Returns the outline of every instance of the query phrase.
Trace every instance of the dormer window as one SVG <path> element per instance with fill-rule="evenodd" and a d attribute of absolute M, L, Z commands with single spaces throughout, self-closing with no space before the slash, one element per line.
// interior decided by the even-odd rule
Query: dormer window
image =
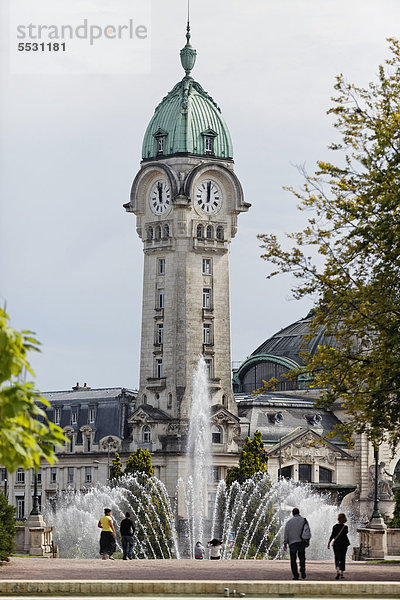
<path fill-rule="evenodd" d="M 210 128 L 208 128 L 208 129 L 202 132 L 203 140 L 204 155 L 205 154 L 210 155 L 214 155 L 215 151 L 214 149 L 215 143 L 215 139 L 218 135 L 217 132 Z"/>
<path fill-rule="evenodd" d="M 157 155 L 163 154 L 164 153 L 167 134 L 168 133 L 159 127 L 155 133 L 154 135 L 156 144 L 156 149 Z"/>
<path fill-rule="evenodd" d="M 210 136 L 206 136 L 205 139 L 205 146 L 206 154 L 213 154 L 214 152 L 214 138 Z"/>

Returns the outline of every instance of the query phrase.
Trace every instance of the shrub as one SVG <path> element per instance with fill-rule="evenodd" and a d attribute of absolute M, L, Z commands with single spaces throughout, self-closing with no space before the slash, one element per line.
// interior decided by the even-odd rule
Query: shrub
<path fill-rule="evenodd" d="M 0 493 L 0 562 L 7 561 L 8 563 L 10 556 L 13 552 L 15 548 L 14 544 L 15 532 L 15 523 L 14 519 L 15 513 L 15 507 L 9 505 L 6 497 L 4 493 Z"/>

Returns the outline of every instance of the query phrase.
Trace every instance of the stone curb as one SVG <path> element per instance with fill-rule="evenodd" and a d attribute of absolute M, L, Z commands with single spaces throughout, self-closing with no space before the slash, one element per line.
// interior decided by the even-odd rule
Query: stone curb
<path fill-rule="evenodd" d="M 237 594 L 242 593 L 259 597 L 288 595 L 292 597 L 297 596 L 319 597 L 324 596 L 347 596 L 373 598 L 400 598 L 400 582 L 363 582 L 279 581 L 213 581 L 185 580 L 178 581 L 164 580 L 134 580 L 128 581 L 114 580 L 94 580 L 90 581 L 76 580 L 53 580 L 49 581 L 27 580 L 0 580 L 0 596 L 28 596 L 45 594 L 95 596 L 151 595 L 155 596 L 184 595 L 215 595 L 223 597 L 225 588 L 229 588 L 231 595 L 234 589 Z"/>

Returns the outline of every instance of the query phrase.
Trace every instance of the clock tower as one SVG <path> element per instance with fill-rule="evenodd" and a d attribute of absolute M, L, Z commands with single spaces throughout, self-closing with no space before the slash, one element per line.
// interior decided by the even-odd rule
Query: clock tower
<path fill-rule="evenodd" d="M 231 380 L 229 263 L 229 244 L 236 233 L 238 214 L 248 210 L 250 205 L 244 202 L 242 187 L 234 171 L 232 141 L 219 107 L 213 99 L 191 75 L 196 59 L 196 50 L 190 45 L 190 28 L 187 24 L 187 43 L 180 53 L 185 75 L 162 100 L 155 110 L 144 136 L 141 167 L 133 182 L 130 202 L 124 205 L 126 210 L 135 214 L 137 232 L 143 242 L 144 262 L 140 384 L 136 408 L 131 418 L 133 437 L 132 448 L 147 447 L 154 453 L 152 458 L 156 473 L 172 489 L 173 482 L 181 475 L 191 397 L 192 376 L 200 355 L 204 356 L 209 374 L 213 433 L 212 453 L 221 478 L 225 476 L 227 468 L 237 462 L 239 424 Z"/>

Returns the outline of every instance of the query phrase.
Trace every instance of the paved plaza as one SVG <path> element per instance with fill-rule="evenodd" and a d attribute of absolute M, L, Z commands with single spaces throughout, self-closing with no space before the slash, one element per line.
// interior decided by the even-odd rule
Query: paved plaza
<path fill-rule="evenodd" d="M 99 559 L 55 559 L 14 557 L 0 568 L 0 580 L 106 580 L 203 580 L 262 581 L 291 580 L 290 562 L 285 560 L 264 561 L 260 560 L 218 561 L 184 559 L 180 560 L 161 560 L 103 561 Z M 347 564 L 346 581 L 385 581 L 400 582 L 400 562 L 389 563 L 351 562 Z M 307 581 L 329 581 L 334 579 L 335 572 L 333 561 L 307 561 Z"/>
<path fill-rule="evenodd" d="M 229 598 L 243 594 L 256 598 L 301 597 L 315 600 L 325 597 L 344 598 L 400 598 L 400 562 L 387 563 L 349 562 L 345 581 L 335 581 L 333 561 L 307 561 L 307 580 L 292 581 L 289 561 L 229 561 L 163 560 L 103 561 L 99 559 L 56 559 L 15 557 L 0 567 L 0 594 L 2 598 L 13 597 L 33 599 L 44 595 L 53 600 L 59 596 L 70 597 L 86 596 L 91 598 L 100 597 L 146 596 L 153 597 L 167 596 L 171 600 L 179 596 L 223 598 L 229 587 Z"/>

